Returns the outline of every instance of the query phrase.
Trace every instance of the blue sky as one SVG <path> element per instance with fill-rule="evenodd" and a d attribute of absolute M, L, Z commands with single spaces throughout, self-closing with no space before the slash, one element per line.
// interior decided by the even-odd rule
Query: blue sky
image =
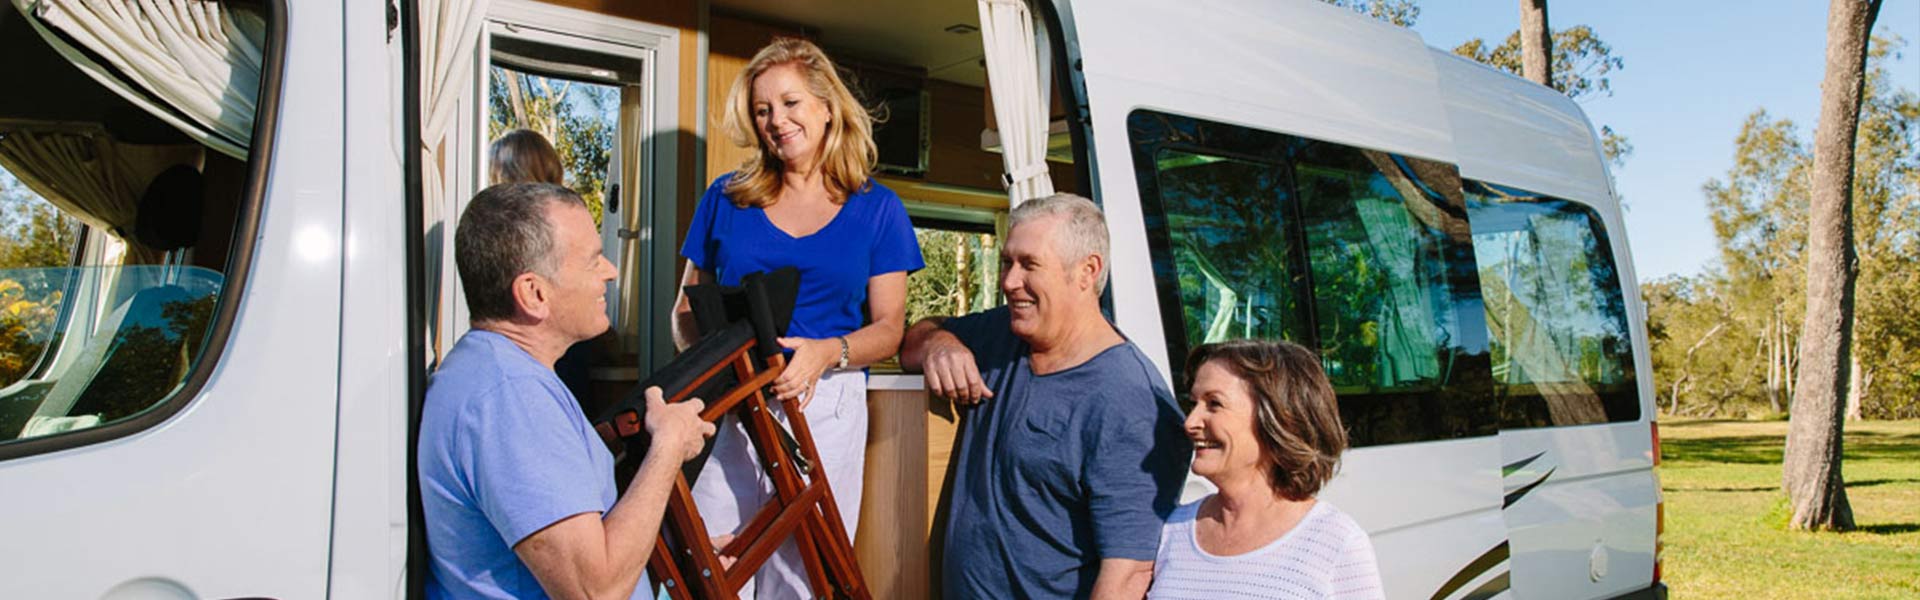
<path fill-rule="evenodd" d="M 1827 2 L 1812 0 L 1760 0 L 1739 3 L 1688 1 L 1621 0 L 1549 1 L 1549 22 L 1556 29 L 1588 24 L 1625 62 L 1625 68 L 1610 75 L 1613 96 L 1589 98 L 1581 104 L 1595 125 L 1608 125 L 1628 137 L 1635 148 L 1625 167 L 1614 171 L 1627 208 L 1626 222 L 1640 281 L 1671 274 L 1693 274 L 1718 257 L 1701 187 L 1709 178 L 1723 178 L 1732 161 L 1734 138 L 1747 115 L 1760 108 L 1794 121 L 1809 138 L 1817 116 L 1823 69 Z M 1519 0 L 1420 0 L 1422 12 L 1414 28 L 1432 46 L 1448 49 L 1478 36 L 1496 45 L 1518 26 Z M 1901 59 L 1890 64 L 1897 86 L 1920 90 L 1920 0 L 1886 0 L 1875 29 L 1897 33 L 1906 40 Z"/>

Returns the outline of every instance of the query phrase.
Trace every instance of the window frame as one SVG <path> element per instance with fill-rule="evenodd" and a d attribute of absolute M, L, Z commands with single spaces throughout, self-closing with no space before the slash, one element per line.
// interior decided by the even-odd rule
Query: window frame
<path fill-rule="evenodd" d="M 682 165 L 674 142 L 682 124 L 677 111 L 668 109 L 680 96 L 680 30 L 656 24 L 530 0 L 497 0 L 491 5 L 474 55 L 472 88 L 461 107 L 462 120 L 448 136 L 466 155 L 452 161 L 446 176 L 449 223 L 463 212 L 470 198 L 486 185 L 488 89 L 495 60 L 493 46 L 496 36 L 527 43 L 628 59 L 641 65 L 637 82 L 553 69 L 528 69 L 523 65 L 502 65 L 528 74 L 586 80 L 590 83 L 639 87 L 640 118 L 637 131 L 616 130 L 612 152 L 622 174 L 637 168 L 639 190 L 620 185 L 620 210 L 643 210 L 630 240 L 636 244 L 633 265 L 624 265 L 618 256 L 608 256 L 622 271 L 608 305 L 613 311 L 616 301 L 634 303 L 638 323 L 617 323 L 616 328 L 634 330 L 633 335 L 615 331 L 620 347 L 637 355 L 637 364 L 643 371 L 665 365 L 674 355 L 667 308 L 673 305 L 679 282 L 677 234 L 680 189 L 678 172 L 697 165 Z M 469 327 L 464 291 L 457 281 L 449 236 L 438 283 L 441 290 L 440 333 L 442 348 L 449 348 Z M 626 136 L 638 137 L 637 156 L 618 157 Z M 603 227 L 603 235 L 616 233 Z"/>
<path fill-rule="evenodd" d="M 1191 350 L 1171 241 L 1168 213 L 1160 192 L 1156 153 L 1168 149 L 1270 165 L 1283 173 L 1284 199 L 1282 222 L 1287 238 L 1289 276 L 1304 283 L 1293 290 L 1300 315 L 1293 320 L 1304 328 L 1297 340 L 1312 349 L 1323 348 L 1320 318 L 1297 163 L 1327 166 L 1329 154 L 1376 151 L 1349 145 L 1147 108 L 1136 108 L 1128 114 L 1129 145 L 1140 198 L 1170 368 L 1177 377 L 1184 372 L 1186 356 Z M 1483 309 L 1470 236 L 1440 236 L 1450 298 L 1447 302 L 1457 339 L 1443 339 L 1436 350 L 1450 353 L 1436 389 L 1341 394 L 1341 407 L 1354 447 L 1459 439 L 1497 435 L 1499 428 L 1497 407 L 1493 394 Z M 1465 202 L 1455 165 L 1382 151 L 1404 168 L 1415 162 L 1443 169 L 1454 181 L 1423 181 L 1413 176 L 1414 182 L 1445 212 L 1467 224 Z M 1424 423 L 1446 422 L 1411 434 L 1388 430 L 1376 440 L 1366 423 L 1394 417 Z M 1142 119 L 1156 119 L 1184 135 L 1153 138 L 1152 125 Z M 1177 394 L 1185 403 L 1184 382 L 1176 382 Z M 1472 410 L 1454 417 L 1449 408 L 1466 407 Z"/>
<path fill-rule="evenodd" d="M 227 264 L 216 307 L 210 322 L 204 351 L 170 396 L 132 416 L 92 427 L 43 436 L 0 442 L 0 462 L 106 442 L 141 432 L 167 421 L 200 395 L 224 355 L 253 266 L 269 174 L 276 144 L 285 64 L 288 7 L 286 0 L 263 0 L 262 5 L 267 26 L 251 146 L 246 163 L 246 178 L 237 204 Z M 82 245 L 91 236 L 82 233 Z"/>

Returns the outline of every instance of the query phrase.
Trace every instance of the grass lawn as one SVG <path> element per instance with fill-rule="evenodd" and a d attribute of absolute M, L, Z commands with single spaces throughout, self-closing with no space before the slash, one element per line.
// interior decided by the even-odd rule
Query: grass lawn
<path fill-rule="evenodd" d="M 1847 423 L 1843 471 L 1858 530 L 1845 533 L 1788 532 L 1785 528 L 1788 507 L 1780 484 L 1786 421 L 1673 420 L 1660 422 L 1663 462 L 1658 471 L 1665 498 L 1666 523 L 1663 577 L 1675 598 L 1920 598 L 1920 421 Z"/>

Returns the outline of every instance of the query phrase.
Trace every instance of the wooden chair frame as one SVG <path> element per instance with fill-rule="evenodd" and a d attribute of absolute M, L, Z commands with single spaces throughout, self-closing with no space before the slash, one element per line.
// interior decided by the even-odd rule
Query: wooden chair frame
<path fill-rule="evenodd" d="M 786 368 L 786 357 L 776 348 L 763 348 L 773 340 L 761 318 L 751 325 L 743 322 L 709 336 L 695 346 L 731 346 L 723 358 L 705 365 L 670 365 L 668 369 L 700 369 L 700 374 L 689 383 L 665 390 L 667 403 L 682 402 L 716 378 L 729 373 L 739 382 L 709 401 L 700 417 L 715 424 L 733 412 L 743 425 L 774 488 L 774 494 L 723 549 L 715 547 L 692 495 L 687 470 L 677 475 L 670 494 L 663 526 L 648 563 L 649 574 L 676 600 L 737 598 L 739 590 L 788 539 L 796 541 L 814 597 L 868 600 L 872 595 L 865 585 L 850 540 L 807 423 L 797 400 L 780 401 L 792 433 L 791 439 L 772 413 L 768 387 Z M 644 434 L 644 417 L 631 401 L 596 428 L 611 442 Z M 692 360 L 713 354 L 689 348 L 680 358 Z M 738 557 L 730 567 L 722 566 L 721 555 Z"/>

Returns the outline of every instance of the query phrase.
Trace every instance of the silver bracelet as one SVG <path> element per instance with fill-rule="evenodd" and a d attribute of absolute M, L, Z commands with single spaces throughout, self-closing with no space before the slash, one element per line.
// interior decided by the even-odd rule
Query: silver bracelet
<path fill-rule="evenodd" d="M 838 369 L 843 370 L 847 369 L 849 365 L 850 351 L 850 344 L 845 335 L 837 337 L 841 346 Z"/>

